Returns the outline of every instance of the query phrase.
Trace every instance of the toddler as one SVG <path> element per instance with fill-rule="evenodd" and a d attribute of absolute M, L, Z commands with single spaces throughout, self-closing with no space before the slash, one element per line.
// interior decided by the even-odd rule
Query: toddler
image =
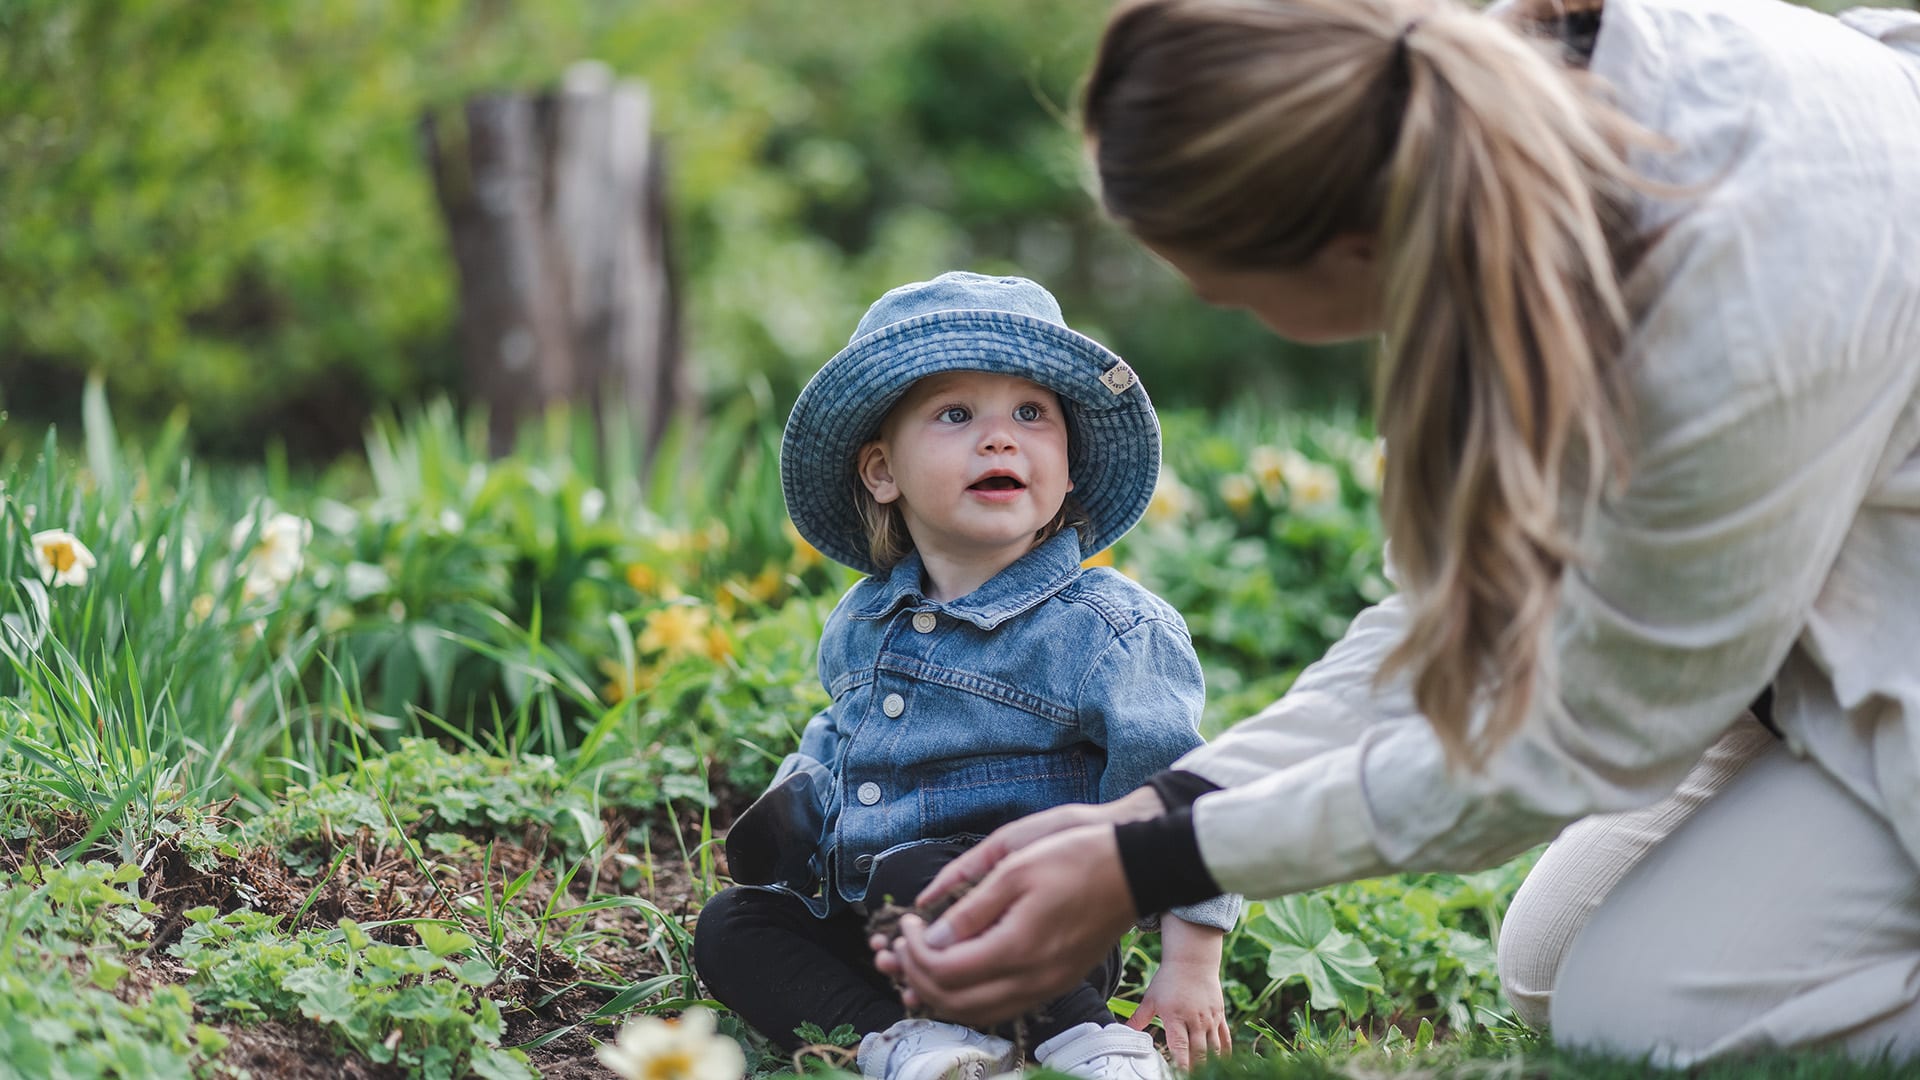
<path fill-rule="evenodd" d="M 873 966 L 864 920 L 882 902 L 909 904 L 942 866 L 998 826 L 1053 805 L 1110 801 L 1133 790 L 1195 746 L 1205 691 L 1186 625 L 1168 605 L 1122 574 L 1081 564 L 1124 534 L 1145 510 L 1159 473 L 1159 428 L 1149 399 L 1129 366 L 1101 345 L 1066 327 L 1053 296 L 1030 280 L 955 272 L 890 291 L 871 307 L 847 347 L 827 362 L 801 393 L 784 431 L 780 468 L 788 510 L 799 532 L 825 554 L 868 574 L 839 602 L 823 629 L 818 670 L 833 703 L 811 720 L 768 791 L 733 825 L 726 842 L 733 885 L 703 907 L 695 932 L 695 967 L 713 995 L 786 1050 L 798 1048 L 804 1023 L 829 1031 L 848 1023 L 860 1034 L 859 1069 L 874 1080 L 972 1080 L 1014 1067 L 1015 1048 L 1005 1034 L 906 1016 L 895 987 Z M 1078 988 L 1042 1008 L 1026 1030 L 1038 1064 L 1076 1076 L 1160 1080 L 1167 1067 L 1143 1026 L 1158 1014 L 1179 1065 L 1227 1043 L 1219 972 L 1222 938 L 1238 916 L 1237 896 L 1177 910 L 1162 922 L 1163 960 L 1129 1026 L 1107 1009 L 1122 967 L 1118 945 Z"/>

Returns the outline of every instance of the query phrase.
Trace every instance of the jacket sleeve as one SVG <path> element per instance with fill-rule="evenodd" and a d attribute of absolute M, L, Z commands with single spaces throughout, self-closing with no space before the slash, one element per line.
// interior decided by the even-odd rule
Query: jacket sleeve
<path fill-rule="evenodd" d="M 1204 703 L 1204 679 L 1188 633 L 1174 621 L 1156 618 L 1145 620 L 1119 636 L 1093 661 L 1079 694 L 1079 715 L 1084 732 L 1108 753 L 1100 780 L 1099 797 L 1102 803 L 1127 795 L 1201 741 L 1198 730 Z M 1229 931 L 1238 920 L 1241 897 L 1229 894 L 1173 909 L 1173 913 L 1192 923 Z"/>
<path fill-rule="evenodd" d="M 833 766 L 839 741 L 838 734 L 832 723 L 831 706 L 811 718 L 804 728 L 797 751 L 788 754 L 777 769 L 770 787 L 778 786 L 786 777 L 808 762 L 816 763 L 829 769 Z"/>
<path fill-rule="evenodd" d="M 1220 886 L 1266 897 L 1398 870 L 1468 870 L 1496 863 L 1546 839 L 1578 816 L 1641 806 L 1665 795 L 1775 672 L 1805 624 L 1915 391 L 1913 356 L 1873 313 L 1917 308 L 1920 291 L 1881 238 L 1835 236 L 1818 245 L 1808 228 L 1780 226 L 1795 209 L 1729 184 L 1730 200 L 1684 216 L 1649 254 L 1638 272 L 1636 347 L 1625 359 L 1636 380 L 1630 481 L 1583 516 L 1577 536 L 1583 559 L 1566 573 L 1547 651 L 1554 669 L 1522 727 L 1476 775 L 1453 770 L 1402 685 L 1374 686 L 1380 660 L 1404 631 L 1404 608 L 1392 600 L 1358 618 L 1343 641 L 1281 701 L 1178 764 L 1226 786 L 1194 802 L 1194 830 L 1206 866 Z"/>

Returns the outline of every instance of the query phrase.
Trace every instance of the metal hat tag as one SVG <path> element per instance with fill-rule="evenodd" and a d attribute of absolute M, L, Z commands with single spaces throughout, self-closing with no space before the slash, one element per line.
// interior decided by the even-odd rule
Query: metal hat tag
<path fill-rule="evenodd" d="M 1137 382 L 1137 378 L 1131 368 L 1124 361 L 1120 361 L 1099 376 L 1099 380 L 1115 395 L 1122 394 Z"/>

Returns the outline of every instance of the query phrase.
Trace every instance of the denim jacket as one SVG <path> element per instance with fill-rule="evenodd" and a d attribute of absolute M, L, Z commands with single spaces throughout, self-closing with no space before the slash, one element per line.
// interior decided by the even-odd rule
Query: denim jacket
<path fill-rule="evenodd" d="M 905 845 L 955 837 L 975 838 L 1024 815 L 1065 803 L 1110 801 L 1130 792 L 1202 741 L 1196 731 L 1204 699 L 1202 674 L 1183 620 L 1167 603 L 1112 569 L 1082 569 L 1079 536 L 1070 530 L 1032 550 L 972 593 L 944 604 L 923 594 L 921 559 L 911 554 L 889 573 L 864 579 L 848 592 L 826 621 L 818 669 L 833 702 L 806 725 L 798 752 L 783 760 L 774 787 L 801 771 L 811 774 L 812 799 L 802 831 L 817 827 L 812 856 L 794 876 L 773 887 L 802 896 L 819 916 L 863 905 L 874 861 Z M 1175 911 L 1189 922 L 1230 930 L 1239 913 L 1239 897 L 1225 896 Z"/>

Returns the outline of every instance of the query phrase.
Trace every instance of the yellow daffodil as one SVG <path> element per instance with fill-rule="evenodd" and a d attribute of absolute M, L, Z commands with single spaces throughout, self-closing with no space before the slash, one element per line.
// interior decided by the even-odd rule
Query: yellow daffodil
<path fill-rule="evenodd" d="M 761 604 L 771 605 L 782 595 L 785 585 L 785 575 L 777 565 L 769 564 L 745 587 L 748 595 Z"/>
<path fill-rule="evenodd" d="M 1251 508 L 1256 491 L 1255 479 L 1242 474 L 1230 474 L 1221 478 L 1218 483 L 1218 490 L 1222 499 L 1230 510 L 1237 515 L 1244 515 Z"/>
<path fill-rule="evenodd" d="M 792 566 L 798 573 L 821 564 L 824 560 L 824 556 L 800 534 L 792 522 L 789 520 L 784 523 L 783 529 L 793 547 Z"/>
<path fill-rule="evenodd" d="M 231 541 L 237 550 L 251 540 L 252 545 L 241 565 L 245 576 L 244 595 L 249 598 L 273 595 L 290 583 L 297 574 L 302 564 L 304 548 L 312 536 L 312 526 L 309 521 L 291 514 L 278 512 L 256 527 L 256 518 L 250 514 L 240 520 L 232 530 Z"/>
<path fill-rule="evenodd" d="M 1082 564 L 1083 568 L 1104 567 L 1113 567 L 1115 562 L 1112 548 L 1109 547 L 1085 559 Z"/>
<path fill-rule="evenodd" d="M 660 580 L 658 573 L 652 566 L 642 563 L 632 563 L 626 569 L 625 576 L 628 583 L 634 590 L 642 594 L 652 594 L 658 589 Z"/>
<path fill-rule="evenodd" d="M 718 1033 L 712 1012 L 698 1006 L 687 1009 L 677 1021 L 644 1016 L 626 1023 L 613 1043 L 596 1046 L 596 1055 L 607 1068 L 626 1080 L 741 1080 L 746 1066 L 743 1052 L 734 1040 Z"/>
<path fill-rule="evenodd" d="M 33 534 L 30 541 L 38 571 L 43 583 L 56 588 L 67 586 L 84 586 L 88 579 L 88 571 L 97 565 L 95 558 L 86 546 L 70 532 L 63 530 L 48 530 Z"/>
<path fill-rule="evenodd" d="M 1171 470 L 1163 465 L 1159 474 L 1155 489 L 1144 514 L 1147 521 L 1154 524 L 1166 524 L 1181 521 L 1190 511 L 1194 501 L 1192 494 Z"/>
<path fill-rule="evenodd" d="M 706 636 L 711 624 L 710 616 L 705 609 L 688 604 L 675 604 L 661 608 L 648 616 L 642 631 L 637 637 L 636 646 L 644 653 L 663 653 L 673 656 L 688 655 L 705 652 L 707 644 Z"/>
<path fill-rule="evenodd" d="M 735 654 L 730 636 L 723 627 L 713 626 L 706 631 L 705 655 L 717 664 L 723 664 Z"/>
<path fill-rule="evenodd" d="M 609 705 L 616 705 L 651 690 L 657 682 L 657 672 L 644 665 L 631 670 L 615 659 L 602 657 L 597 665 L 608 680 L 602 690 L 602 697 Z"/>

